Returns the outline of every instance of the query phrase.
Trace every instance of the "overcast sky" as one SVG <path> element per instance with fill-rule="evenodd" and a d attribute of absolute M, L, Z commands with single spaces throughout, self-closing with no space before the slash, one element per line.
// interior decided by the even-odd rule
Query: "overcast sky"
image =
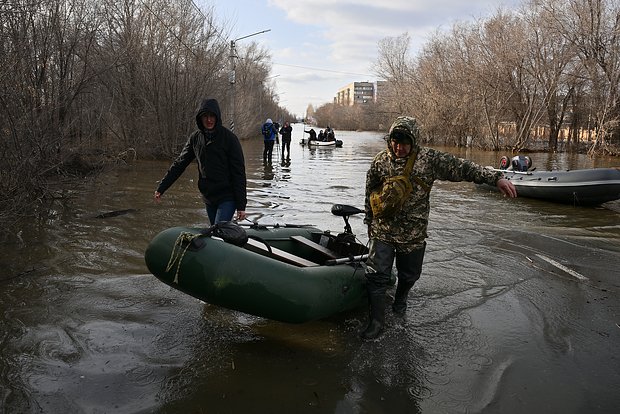
<path fill-rule="evenodd" d="M 231 40 L 269 29 L 267 33 L 259 34 L 236 42 L 239 48 L 246 42 L 255 41 L 270 51 L 273 59 L 272 81 L 280 98 L 281 105 L 298 116 L 304 116 L 308 103 L 316 107 L 332 101 L 339 88 L 356 81 L 377 81 L 372 69 L 377 57 L 377 43 L 384 38 L 409 33 L 413 55 L 435 32 L 449 30 L 455 22 L 472 21 L 492 15 L 499 8 L 514 9 L 521 4 L 521 0 L 388 0 L 383 2 L 375 0 L 202 0 L 195 4 L 214 7 L 218 20 L 230 26 Z"/>

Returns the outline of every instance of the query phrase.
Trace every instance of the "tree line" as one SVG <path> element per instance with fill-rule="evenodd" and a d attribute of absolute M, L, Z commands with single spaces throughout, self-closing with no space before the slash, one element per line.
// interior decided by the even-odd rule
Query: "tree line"
<path fill-rule="evenodd" d="M 200 10 L 192 0 L 17 0 L 0 4 L 0 174 L 0 218 L 18 215 L 28 207 L 58 196 L 49 186 L 50 180 L 77 175 L 130 158 L 169 158 L 176 154 L 196 124 L 193 116 L 200 100 L 208 96 L 218 98 L 226 125 L 234 118 L 236 133 L 241 137 L 257 136 L 262 121 L 279 113 L 284 120 L 294 117 L 280 106 L 270 78 L 272 60 L 269 52 L 253 41 L 231 42 L 229 23 L 218 21 L 215 9 Z M 479 146 L 490 149 L 523 150 L 544 136 L 547 150 L 557 150 L 561 141 L 576 146 L 585 141 L 588 151 L 616 153 L 620 139 L 620 0 L 531 0 L 515 11 L 498 10 L 490 17 L 471 23 L 454 24 L 449 32 L 438 32 L 412 57 L 408 33 L 380 40 L 375 70 L 379 78 L 388 80 L 388 91 L 378 103 L 362 107 L 339 107 L 331 103 L 317 109 L 315 115 L 320 124 L 342 129 L 386 129 L 397 114 L 414 115 L 421 121 L 426 143 Z"/>
<path fill-rule="evenodd" d="M 232 104 L 235 111 L 235 132 L 240 136 L 253 136 L 259 134 L 261 122 L 277 113 L 287 117 L 292 116 L 278 105 L 278 98 L 270 81 L 271 54 L 254 42 L 231 43 L 226 22 L 219 22 L 214 9 L 200 10 L 192 0 L 17 0 L 0 3 L 0 181 L 0 216 L 4 220 L 21 212 L 23 208 L 56 196 L 50 189 L 50 179 L 81 174 L 109 163 L 122 162 L 129 158 L 169 158 L 178 151 L 196 125 L 194 115 L 201 99 L 212 96 L 219 100 L 226 126 L 232 117 Z"/>
<path fill-rule="evenodd" d="M 423 126 L 424 138 L 428 143 L 463 146 L 469 144 L 492 150 L 507 149 L 517 152 L 541 144 L 544 150 L 557 151 L 563 141 L 573 148 L 585 147 L 590 154 L 604 152 L 617 155 L 620 142 L 620 3 L 616 0 L 534 0 L 525 3 L 516 11 L 497 10 L 492 16 L 469 23 L 456 23 L 446 32 L 436 32 L 416 56 L 411 56 L 409 34 L 385 38 L 379 42 L 375 71 L 378 77 L 388 81 L 388 93 L 380 98 L 377 103 L 364 108 L 345 107 L 329 104 L 318 108 L 315 115 L 321 124 L 350 129 L 356 116 L 365 115 L 361 123 L 365 128 L 370 125 L 378 129 L 390 124 L 395 115 L 406 114 L 415 115 Z"/>

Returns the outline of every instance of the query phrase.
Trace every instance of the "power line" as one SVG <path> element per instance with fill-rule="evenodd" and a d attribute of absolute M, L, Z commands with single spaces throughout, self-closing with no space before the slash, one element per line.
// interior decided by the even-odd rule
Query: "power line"
<path fill-rule="evenodd" d="M 224 38 L 219 29 L 215 27 L 210 23 L 208 18 L 207 17 L 195 2 L 194 0 L 189 0 L 192 5 L 197 12 L 202 16 L 205 22 L 209 22 L 210 29 L 211 28 L 212 28 L 216 36 L 221 40 L 228 43 L 228 39 Z"/>
<path fill-rule="evenodd" d="M 372 77 L 377 75 L 375 75 L 351 72 L 340 71 L 327 69 L 318 68 L 295 65 L 279 63 L 274 63 L 272 64 L 277 65 L 291 67 L 306 69 L 317 71 L 329 72 L 334 73 L 351 75 L 364 76 Z"/>
<path fill-rule="evenodd" d="M 161 17 L 154 12 L 143 0 L 141 0 L 142 5 L 167 29 L 170 34 L 176 38 L 179 42 L 181 44 L 191 53 L 197 58 L 198 57 L 194 51 L 170 28 L 164 21 Z"/>
<path fill-rule="evenodd" d="M 197 12 L 202 15 L 202 16 L 206 21 L 207 19 L 203 12 L 202 11 L 196 4 L 193 0 L 190 0 L 191 3 Z"/>

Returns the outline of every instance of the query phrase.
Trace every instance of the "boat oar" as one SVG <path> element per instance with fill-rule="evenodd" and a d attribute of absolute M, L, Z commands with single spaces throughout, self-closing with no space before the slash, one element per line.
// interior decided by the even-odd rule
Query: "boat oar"
<path fill-rule="evenodd" d="M 364 254 L 362 255 L 354 256 L 327 260 L 324 265 L 330 266 L 347 263 L 354 262 L 359 262 L 364 260 L 368 258 L 368 254 Z"/>
<path fill-rule="evenodd" d="M 248 227 L 255 229 L 278 228 L 284 227 L 285 228 L 312 228 L 316 225 L 308 224 L 278 224 L 280 223 L 272 224 L 261 224 L 254 222 L 248 223 L 236 223 L 241 226 Z"/>

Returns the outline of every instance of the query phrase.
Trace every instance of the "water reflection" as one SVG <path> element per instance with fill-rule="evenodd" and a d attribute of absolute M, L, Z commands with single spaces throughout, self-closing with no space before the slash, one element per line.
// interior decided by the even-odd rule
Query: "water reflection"
<path fill-rule="evenodd" d="M 291 167 L 291 163 L 292 162 L 288 161 L 281 164 L 281 173 L 280 180 L 283 181 L 289 181 L 291 177 L 291 173 L 292 171 Z"/>
<path fill-rule="evenodd" d="M 224 312 L 206 304 L 198 336 L 192 339 L 190 356 L 178 372 L 162 385 L 157 398 L 163 402 L 160 412 L 188 412 L 197 407 L 208 405 L 210 412 L 239 412 L 247 410 L 251 401 L 262 403 L 252 406 L 252 412 L 372 412 L 401 412 L 406 406 L 406 412 L 420 412 L 417 401 L 429 394 L 423 387 L 421 367 L 425 352 L 416 342 L 415 336 L 408 335 L 404 327 L 398 328 L 396 336 L 400 336 L 395 349 L 378 351 L 376 344 L 365 344 L 360 348 L 357 341 L 351 341 L 351 335 L 356 335 L 359 325 L 354 316 L 298 325 L 291 325 L 269 322 L 253 317 L 233 312 Z M 337 372 L 337 376 L 325 375 Z"/>
<path fill-rule="evenodd" d="M 262 185 L 266 187 L 270 187 L 271 185 L 271 181 L 274 177 L 274 169 L 273 165 L 270 163 L 264 165 L 263 174 L 263 181 Z"/>
<path fill-rule="evenodd" d="M 152 202 L 153 190 L 169 163 L 144 161 L 71 189 L 73 196 L 54 203 L 51 214 L 23 225 L 19 235 L 9 235 L 1 245 L 0 336 L 0 412 L 243 412 L 496 412 L 511 413 L 547 411 L 574 413 L 582 411 L 614 412 L 620 404 L 620 372 L 615 356 L 620 338 L 616 323 L 619 312 L 617 270 L 620 266 L 620 215 L 619 202 L 596 208 L 578 208 L 525 199 L 507 200 L 496 193 L 481 191 L 469 183 L 437 182 L 432 192 L 428 247 L 422 277 L 412 292 L 405 324 L 388 316 L 389 331 L 377 342 L 361 343 L 356 336 L 367 316 L 364 309 L 308 324 L 290 326 L 206 305 L 160 283 L 146 271 L 143 256 L 148 241 L 160 230 L 177 225 L 204 226 L 208 220 L 190 168 L 158 204 Z M 313 224 L 334 231 L 342 231 L 342 219 L 328 213 L 335 202 L 362 207 L 365 174 L 372 157 L 385 145 L 380 134 L 339 132 L 343 148 L 303 148 L 293 136 L 290 164 L 262 165 L 262 140 L 243 141 L 248 181 L 250 219 L 265 223 Z M 531 154 L 534 164 L 546 168 L 582 168 L 617 165 L 617 160 L 572 155 Z M 486 165 L 496 165 L 502 154 L 450 148 L 451 152 Z M 354 216 L 349 221 L 359 240 L 367 241 L 362 217 Z M 580 281 L 542 256 L 588 278 Z M 131 209 L 129 214 L 96 218 L 101 213 Z"/>

